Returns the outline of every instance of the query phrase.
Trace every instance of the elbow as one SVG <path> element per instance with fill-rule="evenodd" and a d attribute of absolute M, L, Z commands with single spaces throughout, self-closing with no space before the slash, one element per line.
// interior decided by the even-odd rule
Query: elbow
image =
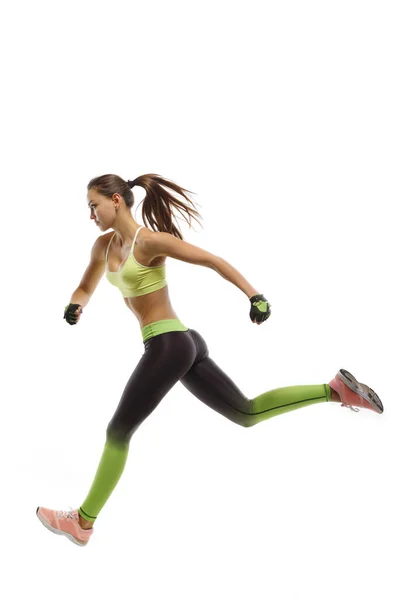
<path fill-rule="evenodd" d="M 209 261 L 204 265 L 210 268 L 215 270 L 219 273 L 221 265 L 224 261 L 222 257 L 214 255 L 211 255 Z"/>

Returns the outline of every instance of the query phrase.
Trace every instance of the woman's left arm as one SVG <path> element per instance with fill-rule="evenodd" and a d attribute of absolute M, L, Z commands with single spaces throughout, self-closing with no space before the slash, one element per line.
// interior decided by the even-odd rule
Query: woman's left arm
<path fill-rule="evenodd" d="M 240 289 L 246 294 L 249 299 L 255 295 L 260 293 L 247 281 L 243 275 L 228 262 L 221 257 L 215 256 L 213 261 L 212 268 L 220 275 L 232 283 Z"/>
<path fill-rule="evenodd" d="M 215 255 L 201 248 L 184 241 L 166 232 L 153 232 L 145 241 L 145 251 L 149 256 L 151 260 L 157 257 L 166 256 L 190 263 L 211 268 L 224 278 L 232 283 L 247 295 L 249 299 L 255 295 L 259 294 L 258 290 L 251 285 L 240 272 L 229 263 L 221 257 Z"/>

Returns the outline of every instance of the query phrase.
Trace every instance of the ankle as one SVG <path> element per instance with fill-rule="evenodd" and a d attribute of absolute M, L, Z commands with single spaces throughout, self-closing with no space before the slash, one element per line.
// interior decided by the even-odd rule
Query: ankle
<path fill-rule="evenodd" d="M 79 524 L 82 529 L 88 529 L 92 528 L 93 524 L 92 522 L 85 520 L 80 514 L 79 517 Z"/>
<path fill-rule="evenodd" d="M 330 386 L 331 393 L 331 397 L 332 401 L 341 402 L 341 400 L 340 396 L 336 390 L 335 390 Z"/>

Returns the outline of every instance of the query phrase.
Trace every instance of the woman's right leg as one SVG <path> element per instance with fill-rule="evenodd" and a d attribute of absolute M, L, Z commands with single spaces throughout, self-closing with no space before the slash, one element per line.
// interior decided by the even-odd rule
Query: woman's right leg
<path fill-rule="evenodd" d="M 154 410 L 161 400 L 194 363 L 196 356 L 196 348 L 189 333 L 180 331 L 174 331 L 153 337 L 146 342 L 145 351 L 130 378 L 127 384 L 115 413 L 108 426 L 105 446 L 93 483 L 86 498 L 78 510 L 80 517 L 89 523 L 93 523 L 115 488 L 124 470 L 128 454 L 131 437 L 141 424 Z"/>

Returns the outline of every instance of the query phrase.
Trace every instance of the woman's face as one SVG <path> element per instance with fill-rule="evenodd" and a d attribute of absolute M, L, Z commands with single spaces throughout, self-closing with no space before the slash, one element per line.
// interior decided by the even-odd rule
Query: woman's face
<path fill-rule="evenodd" d="M 93 189 L 88 191 L 87 199 L 90 212 L 90 219 L 93 219 L 96 224 L 100 229 L 105 230 L 109 229 L 115 217 L 115 211 L 112 200 L 98 193 Z"/>

